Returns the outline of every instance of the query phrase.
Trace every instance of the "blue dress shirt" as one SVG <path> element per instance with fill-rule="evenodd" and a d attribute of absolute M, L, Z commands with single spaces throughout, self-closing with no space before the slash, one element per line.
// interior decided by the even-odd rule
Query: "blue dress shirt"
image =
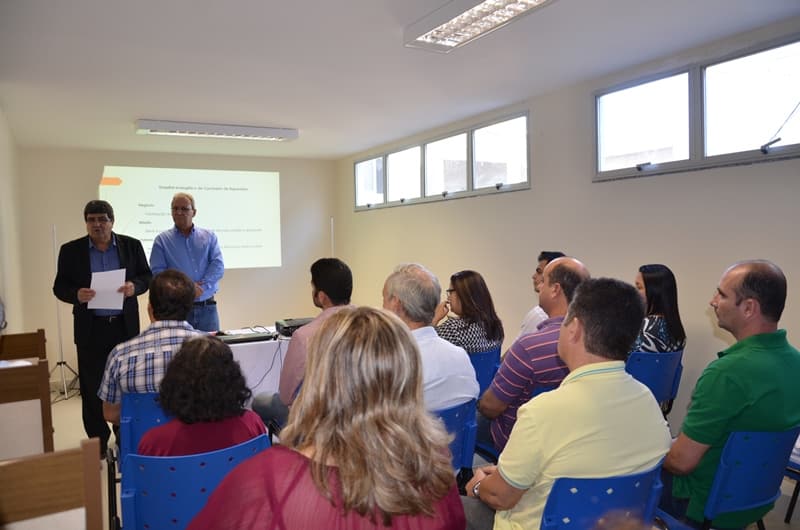
<path fill-rule="evenodd" d="M 186 274 L 195 282 L 201 284 L 203 292 L 196 301 L 204 301 L 214 296 L 217 291 L 224 272 L 224 264 L 217 237 L 212 231 L 194 226 L 188 237 L 183 235 L 175 226 L 157 235 L 154 241 L 150 258 L 150 265 L 154 276 L 168 268 L 178 269 Z"/>

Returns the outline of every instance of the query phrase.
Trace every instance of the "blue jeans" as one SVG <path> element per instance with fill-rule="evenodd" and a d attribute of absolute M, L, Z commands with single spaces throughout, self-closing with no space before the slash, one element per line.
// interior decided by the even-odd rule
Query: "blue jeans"
<path fill-rule="evenodd" d="M 195 305 L 190 312 L 187 320 L 195 329 L 203 331 L 218 331 L 220 328 L 218 313 L 216 304 L 212 305 L 204 305 L 206 306 Z"/>

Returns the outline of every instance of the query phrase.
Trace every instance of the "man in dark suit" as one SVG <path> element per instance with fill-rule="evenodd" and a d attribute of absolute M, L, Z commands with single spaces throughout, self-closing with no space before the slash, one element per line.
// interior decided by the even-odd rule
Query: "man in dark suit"
<path fill-rule="evenodd" d="M 101 454 L 105 454 L 110 430 L 103 416 L 102 403 L 97 395 L 109 353 L 114 346 L 137 335 L 140 329 L 137 296 L 147 291 L 152 275 L 140 240 L 112 232 L 114 215 L 112 206 L 107 201 L 93 200 L 85 205 L 84 214 L 88 236 L 76 239 L 62 245 L 59 255 L 57 272 L 53 288 L 53 292 L 59 300 L 73 305 L 74 339 L 77 348 L 83 422 L 87 436 L 101 438 Z M 89 309 L 87 305 L 95 296 L 95 291 L 90 288 L 92 273 L 125 269 L 125 283 L 117 290 L 125 295 L 122 310 L 104 309 Z"/>

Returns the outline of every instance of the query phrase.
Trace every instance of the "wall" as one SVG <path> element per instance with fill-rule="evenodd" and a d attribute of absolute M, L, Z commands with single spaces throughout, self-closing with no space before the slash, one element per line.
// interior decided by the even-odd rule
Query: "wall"
<path fill-rule="evenodd" d="M 8 326 L 4 332 L 13 333 L 26 331 L 23 321 L 23 301 L 21 281 L 21 262 L 19 253 L 18 220 L 19 219 L 17 173 L 15 160 L 16 148 L 2 108 L 0 108 L 0 297 L 4 301 Z"/>
<path fill-rule="evenodd" d="M 680 426 L 696 379 L 717 352 L 734 342 L 732 336 L 716 328 L 716 319 L 708 303 L 724 269 L 736 260 L 769 257 L 782 267 L 790 281 L 788 303 L 782 322 L 794 342 L 800 345 L 800 250 L 796 244 L 797 200 L 800 195 L 800 160 L 778 162 L 593 184 L 593 92 L 636 76 L 645 75 L 773 38 L 787 29 L 785 25 L 767 28 L 604 78 L 581 83 L 494 113 L 497 117 L 526 107 L 531 114 L 531 190 L 441 202 L 359 212 L 353 212 L 353 161 L 470 124 L 461 122 L 339 161 L 337 232 L 347 236 L 339 247 L 355 272 L 355 299 L 379 306 L 383 281 L 397 263 L 417 260 L 434 270 L 446 288 L 448 275 L 460 269 L 476 269 L 485 276 L 505 325 L 508 348 L 526 311 L 537 302 L 530 280 L 539 250 L 562 250 L 584 261 L 594 276 L 612 276 L 632 282 L 640 264 L 665 263 L 677 274 L 680 308 L 689 339 L 684 358 L 685 369 L 679 397 L 670 418 L 674 433 Z M 474 118 L 475 124 L 493 115 Z"/>
<path fill-rule="evenodd" d="M 21 251 L 21 261 L 26 265 L 21 277 L 26 298 L 24 322 L 27 328 L 45 327 L 48 339 L 48 354 L 52 365 L 58 357 L 59 344 L 63 345 L 65 360 L 76 367 L 73 340 L 71 306 L 57 301 L 51 290 L 55 272 L 55 261 L 60 244 L 86 234 L 82 213 L 85 202 L 97 197 L 97 187 L 104 165 L 121 165 L 275 171 L 280 172 L 282 245 L 283 265 L 278 268 L 256 269 L 239 269 L 227 271 L 217 296 L 222 327 L 230 329 L 251 325 L 273 325 L 276 319 L 315 315 L 318 311 L 311 302 L 308 267 L 316 258 L 330 253 L 330 218 L 332 214 L 335 180 L 333 162 L 259 158 L 44 149 L 19 150 L 21 212 L 25 213 L 25 223 L 20 225 Z M 140 315 L 143 326 L 147 324 L 146 294 L 140 297 Z M 198 204 L 197 225 L 202 226 L 204 209 L 213 208 L 213 204 Z"/>

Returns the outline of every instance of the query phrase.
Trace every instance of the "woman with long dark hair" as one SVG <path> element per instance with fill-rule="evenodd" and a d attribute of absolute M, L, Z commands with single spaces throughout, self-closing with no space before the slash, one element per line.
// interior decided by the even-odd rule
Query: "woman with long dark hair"
<path fill-rule="evenodd" d="M 501 345 L 504 337 L 503 325 L 496 313 L 492 299 L 483 277 L 477 271 L 465 270 L 453 274 L 450 278 L 450 285 L 447 291 L 447 299 L 438 306 L 432 323 L 440 337 L 465 349 L 467 353 L 476 353 L 491 350 Z M 451 312 L 456 316 L 442 321 Z"/>
<path fill-rule="evenodd" d="M 661 264 L 648 264 L 640 267 L 636 277 L 635 284 L 645 302 L 646 312 L 641 331 L 631 351 L 661 352 L 670 352 L 680 350 L 685 347 L 686 335 L 681 321 L 678 307 L 677 288 L 674 275 L 669 268 Z"/>

